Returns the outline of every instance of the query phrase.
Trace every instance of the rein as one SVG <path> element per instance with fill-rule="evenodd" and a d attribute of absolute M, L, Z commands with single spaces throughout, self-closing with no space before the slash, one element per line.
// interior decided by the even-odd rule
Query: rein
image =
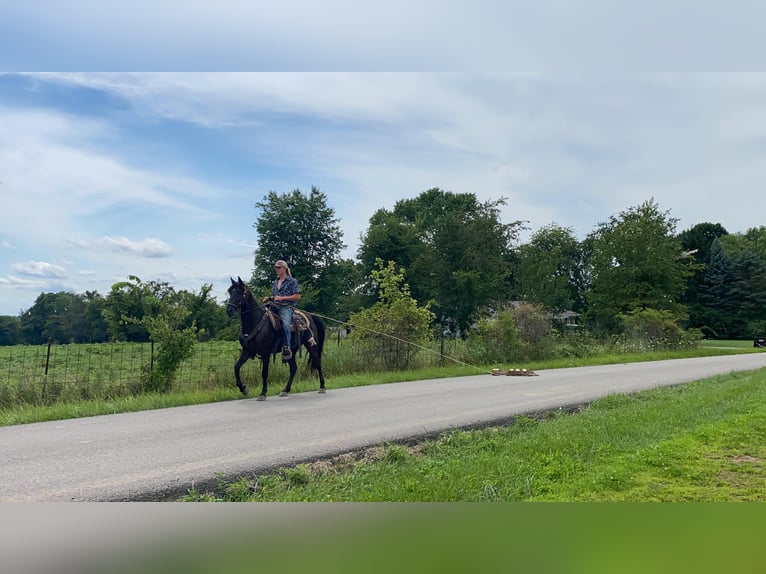
<path fill-rule="evenodd" d="M 257 310 L 263 310 L 263 316 L 251 333 L 244 335 L 250 340 L 258 334 L 267 320 L 269 313 L 265 306 L 260 304 L 249 289 L 246 288 L 243 294 L 242 299 L 239 304 L 235 305 L 231 303 L 228 304 L 239 312 L 243 323 L 246 314 L 255 312 Z M 243 302 L 248 304 L 248 299 L 252 300 L 254 306 L 248 309 L 243 309 Z"/>

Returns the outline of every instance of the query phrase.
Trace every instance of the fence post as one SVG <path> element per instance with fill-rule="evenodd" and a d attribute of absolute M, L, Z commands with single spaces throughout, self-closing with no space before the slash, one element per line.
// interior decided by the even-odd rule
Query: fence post
<path fill-rule="evenodd" d="M 47 343 L 47 351 L 45 367 L 45 371 L 44 373 L 46 377 L 48 375 L 49 363 L 52 340 L 49 336 Z"/>
<path fill-rule="evenodd" d="M 45 366 L 43 383 L 42 392 L 42 397 L 43 403 L 45 402 L 46 392 L 47 379 L 49 367 L 49 364 L 51 349 L 52 340 L 49 336 L 47 343 L 47 350 Z"/>

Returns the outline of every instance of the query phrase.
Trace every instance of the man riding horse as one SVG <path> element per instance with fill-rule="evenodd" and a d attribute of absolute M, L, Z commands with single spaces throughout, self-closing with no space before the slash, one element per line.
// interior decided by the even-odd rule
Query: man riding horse
<path fill-rule="evenodd" d="M 274 265 L 277 276 L 272 285 L 272 295 L 264 298 L 264 302 L 269 302 L 276 307 L 281 321 L 284 337 L 282 351 L 282 362 L 287 362 L 292 358 L 291 341 L 291 324 L 297 301 L 302 297 L 299 283 L 292 275 L 286 261 L 279 259 Z"/>

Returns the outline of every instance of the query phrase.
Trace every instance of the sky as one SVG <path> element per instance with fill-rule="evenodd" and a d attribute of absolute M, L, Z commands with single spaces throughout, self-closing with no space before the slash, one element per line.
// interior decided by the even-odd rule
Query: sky
<path fill-rule="evenodd" d="M 766 224 L 766 74 L 755 72 L 763 11 L 758 3 L 732 0 L 725 7 L 670 0 L 657 9 L 638 10 L 612 2 L 400 1 L 360 3 L 347 1 L 267 3 L 258 1 L 180 2 L 101 2 L 32 0 L 0 7 L 0 71 L 0 116 L 0 315 L 16 315 L 32 306 L 41 292 L 108 293 L 111 285 L 132 275 L 196 292 L 208 282 L 221 302 L 231 276 L 250 277 L 256 245 L 257 203 L 271 191 L 283 194 L 316 186 L 326 197 L 344 233 L 344 257 L 354 258 L 372 213 L 435 187 L 456 193 L 474 193 L 482 202 L 506 198 L 503 222 L 526 221 L 520 241 L 552 222 L 572 229 L 579 239 L 614 214 L 651 199 L 678 221 L 678 232 L 702 222 L 720 223 L 731 233 Z"/>

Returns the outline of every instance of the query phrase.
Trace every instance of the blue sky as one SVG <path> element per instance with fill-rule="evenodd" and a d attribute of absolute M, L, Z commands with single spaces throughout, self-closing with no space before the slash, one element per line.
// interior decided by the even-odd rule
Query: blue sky
<path fill-rule="evenodd" d="M 614 213 L 652 198 L 679 221 L 678 231 L 704 221 L 722 223 L 731 233 L 766 224 L 766 74 L 603 74 L 569 78 L 559 75 L 498 73 L 245 73 L 123 74 L 0 74 L 0 314 L 15 314 L 30 307 L 40 292 L 97 290 L 105 295 L 112 284 L 134 274 L 145 280 L 164 280 L 179 288 L 195 290 L 212 281 L 220 301 L 229 276 L 249 276 L 257 240 L 253 225 L 258 215 L 254 204 L 271 190 L 281 193 L 318 186 L 337 215 L 348 246 L 344 256 L 355 257 L 359 237 L 374 212 L 433 187 L 476 194 L 483 200 L 509 198 L 503 221 L 526 220 L 531 232 L 551 223 L 571 227 L 580 238 Z"/>
<path fill-rule="evenodd" d="M 221 301 L 229 275 L 249 276 L 256 246 L 256 203 L 269 192 L 321 189 L 340 221 L 351 258 L 373 212 L 434 187 L 491 200 L 507 197 L 504 221 L 526 220 L 531 232 L 551 223 L 572 227 L 579 238 L 615 213 L 652 198 L 679 220 L 679 231 L 701 222 L 720 222 L 732 233 L 766 224 L 766 74 L 731 72 L 759 68 L 766 6 L 751 0 L 731 0 L 724 4 L 672 0 L 639 6 L 598 0 L 517 2 L 507 0 L 354 2 L 347 0 L 266 2 L 259 0 L 128 2 L 31 0 L 0 7 L 0 70 L 0 124 L 0 314 L 16 314 L 30 307 L 41 292 L 96 290 L 105 295 L 113 283 L 134 275 L 195 291 L 210 282 Z"/>

